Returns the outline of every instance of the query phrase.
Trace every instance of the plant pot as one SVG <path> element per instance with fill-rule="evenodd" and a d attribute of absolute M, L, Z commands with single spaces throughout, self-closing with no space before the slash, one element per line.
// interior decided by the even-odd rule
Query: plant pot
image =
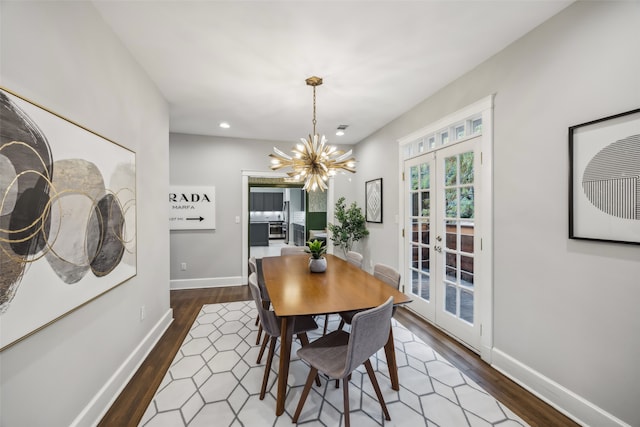
<path fill-rule="evenodd" d="M 327 267 L 327 262 L 326 258 L 323 257 L 315 259 L 316 258 L 310 258 L 309 265 L 310 271 L 314 273 L 318 273 L 325 272 Z"/>

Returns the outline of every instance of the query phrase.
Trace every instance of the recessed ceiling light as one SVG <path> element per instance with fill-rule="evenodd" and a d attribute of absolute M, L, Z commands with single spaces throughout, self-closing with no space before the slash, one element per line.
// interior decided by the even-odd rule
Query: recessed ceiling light
<path fill-rule="evenodd" d="M 226 129 L 230 128 L 230 124 L 227 122 L 222 122 L 218 125 L 222 128 Z"/>
<path fill-rule="evenodd" d="M 349 125 L 339 125 L 337 128 L 336 136 L 342 136 L 346 133 L 343 131 L 345 131 L 348 126 Z"/>
<path fill-rule="evenodd" d="M 337 130 L 336 135 L 339 136 L 343 136 L 345 134 L 343 130 Z"/>

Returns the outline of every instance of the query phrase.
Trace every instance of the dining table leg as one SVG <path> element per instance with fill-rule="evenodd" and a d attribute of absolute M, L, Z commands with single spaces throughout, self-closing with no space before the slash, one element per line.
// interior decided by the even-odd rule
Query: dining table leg
<path fill-rule="evenodd" d="M 392 389 L 398 391 L 399 389 L 399 383 L 397 363 L 396 359 L 393 333 L 393 329 L 394 328 L 390 327 L 388 340 L 384 347 L 391 381 Z"/>
<path fill-rule="evenodd" d="M 276 415 L 279 416 L 283 414 L 285 409 L 285 400 L 287 389 L 287 384 L 291 351 L 293 331 L 292 322 L 289 322 L 289 317 L 283 316 L 281 319 L 281 336 L 280 361 L 278 375 L 277 397 L 276 408 Z"/>

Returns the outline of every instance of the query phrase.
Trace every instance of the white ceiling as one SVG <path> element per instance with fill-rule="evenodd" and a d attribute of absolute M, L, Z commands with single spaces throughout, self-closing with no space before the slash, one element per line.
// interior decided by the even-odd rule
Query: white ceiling
<path fill-rule="evenodd" d="M 303 1 L 165 1 L 92 0 L 105 20 L 156 84 L 170 105 L 170 128 L 172 132 L 294 142 L 312 132 L 312 88 L 305 83 L 306 78 L 315 75 L 324 78 L 324 84 L 317 89 L 317 129 L 335 144 L 351 144 L 360 141 L 505 47 L 567 6 L 571 1 L 478 0 L 472 1 Z M 343 124 L 349 126 L 344 137 L 335 136 L 336 127 Z M 220 129 L 220 121 L 230 122 L 231 129 Z"/>

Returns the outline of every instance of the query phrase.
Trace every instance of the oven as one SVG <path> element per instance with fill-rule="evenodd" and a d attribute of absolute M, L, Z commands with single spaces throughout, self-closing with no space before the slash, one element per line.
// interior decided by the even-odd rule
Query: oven
<path fill-rule="evenodd" d="M 286 224 L 282 221 L 278 221 L 276 222 L 269 222 L 269 239 L 284 239 L 286 234 Z"/>

